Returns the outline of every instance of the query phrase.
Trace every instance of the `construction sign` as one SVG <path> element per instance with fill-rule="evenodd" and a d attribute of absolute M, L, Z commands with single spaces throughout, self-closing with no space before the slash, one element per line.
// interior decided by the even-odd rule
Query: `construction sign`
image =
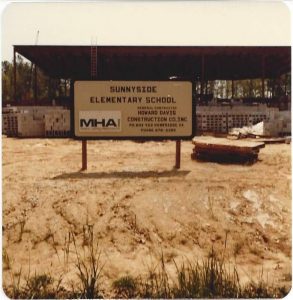
<path fill-rule="evenodd" d="M 194 129 L 195 107 L 192 95 L 192 83 L 187 81 L 76 81 L 74 85 L 74 132 L 76 138 L 97 139 L 135 139 L 140 138 L 153 139 L 186 139 L 191 138 L 194 134 Z"/>

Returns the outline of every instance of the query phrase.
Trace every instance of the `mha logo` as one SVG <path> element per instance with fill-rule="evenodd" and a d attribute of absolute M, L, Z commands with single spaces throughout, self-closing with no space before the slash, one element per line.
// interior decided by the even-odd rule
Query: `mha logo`
<path fill-rule="evenodd" d="M 116 123 L 114 119 L 100 119 L 102 120 L 96 119 L 81 119 L 80 122 L 80 127 L 88 127 L 86 128 L 92 127 L 96 127 L 107 128 L 109 127 L 116 128 L 120 125 L 119 119 L 117 123 Z"/>
<path fill-rule="evenodd" d="M 121 112 L 119 111 L 80 111 L 79 116 L 79 127 L 81 131 L 105 131 L 109 132 L 114 131 L 120 131 L 121 129 Z"/>

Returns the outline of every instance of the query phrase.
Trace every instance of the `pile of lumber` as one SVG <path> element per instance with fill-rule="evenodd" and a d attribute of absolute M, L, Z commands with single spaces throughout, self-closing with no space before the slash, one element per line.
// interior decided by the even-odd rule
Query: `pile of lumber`
<path fill-rule="evenodd" d="M 191 142 L 195 145 L 192 153 L 190 158 L 195 159 L 212 161 L 223 162 L 247 162 L 251 163 L 255 162 L 258 158 L 259 150 L 265 146 L 265 142 L 257 142 L 242 140 L 234 140 L 223 138 L 218 138 L 212 137 L 203 136 L 199 137 L 195 137 Z"/>

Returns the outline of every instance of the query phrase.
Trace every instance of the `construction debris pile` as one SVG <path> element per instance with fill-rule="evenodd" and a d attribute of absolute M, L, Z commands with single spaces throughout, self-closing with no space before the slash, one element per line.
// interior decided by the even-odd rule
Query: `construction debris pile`
<path fill-rule="evenodd" d="M 251 126 L 245 126 L 241 128 L 232 128 L 229 132 L 230 136 L 231 135 L 242 137 L 246 137 L 253 136 L 251 137 L 258 136 L 263 136 L 264 134 L 264 121 L 263 121 Z"/>
<path fill-rule="evenodd" d="M 239 128 L 232 128 L 229 132 L 230 135 L 245 137 L 256 137 L 254 136 L 263 137 L 277 137 L 281 135 L 290 135 L 291 131 L 291 118 L 290 111 L 281 111 L 277 114 L 274 114 L 271 118 L 250 126 L 246 126 Z"/>
<path fill-rule="evenodd" d="M 70 110 L 67 109 L 61 106 L 19 106 L 17 107 L 6 107 L 2 109 L 2 133 L 8 136 L 17 137 L 70 137 Z"/>

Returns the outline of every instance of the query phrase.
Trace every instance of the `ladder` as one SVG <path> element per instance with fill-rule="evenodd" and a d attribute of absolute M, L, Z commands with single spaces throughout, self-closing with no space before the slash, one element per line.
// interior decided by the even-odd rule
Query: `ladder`
<path fill-rule="evenodd" d="M 91 48 L 91 79 L 96 79 L 97 77 L 97 47 L 96 45 L 92 45 Z"/>

